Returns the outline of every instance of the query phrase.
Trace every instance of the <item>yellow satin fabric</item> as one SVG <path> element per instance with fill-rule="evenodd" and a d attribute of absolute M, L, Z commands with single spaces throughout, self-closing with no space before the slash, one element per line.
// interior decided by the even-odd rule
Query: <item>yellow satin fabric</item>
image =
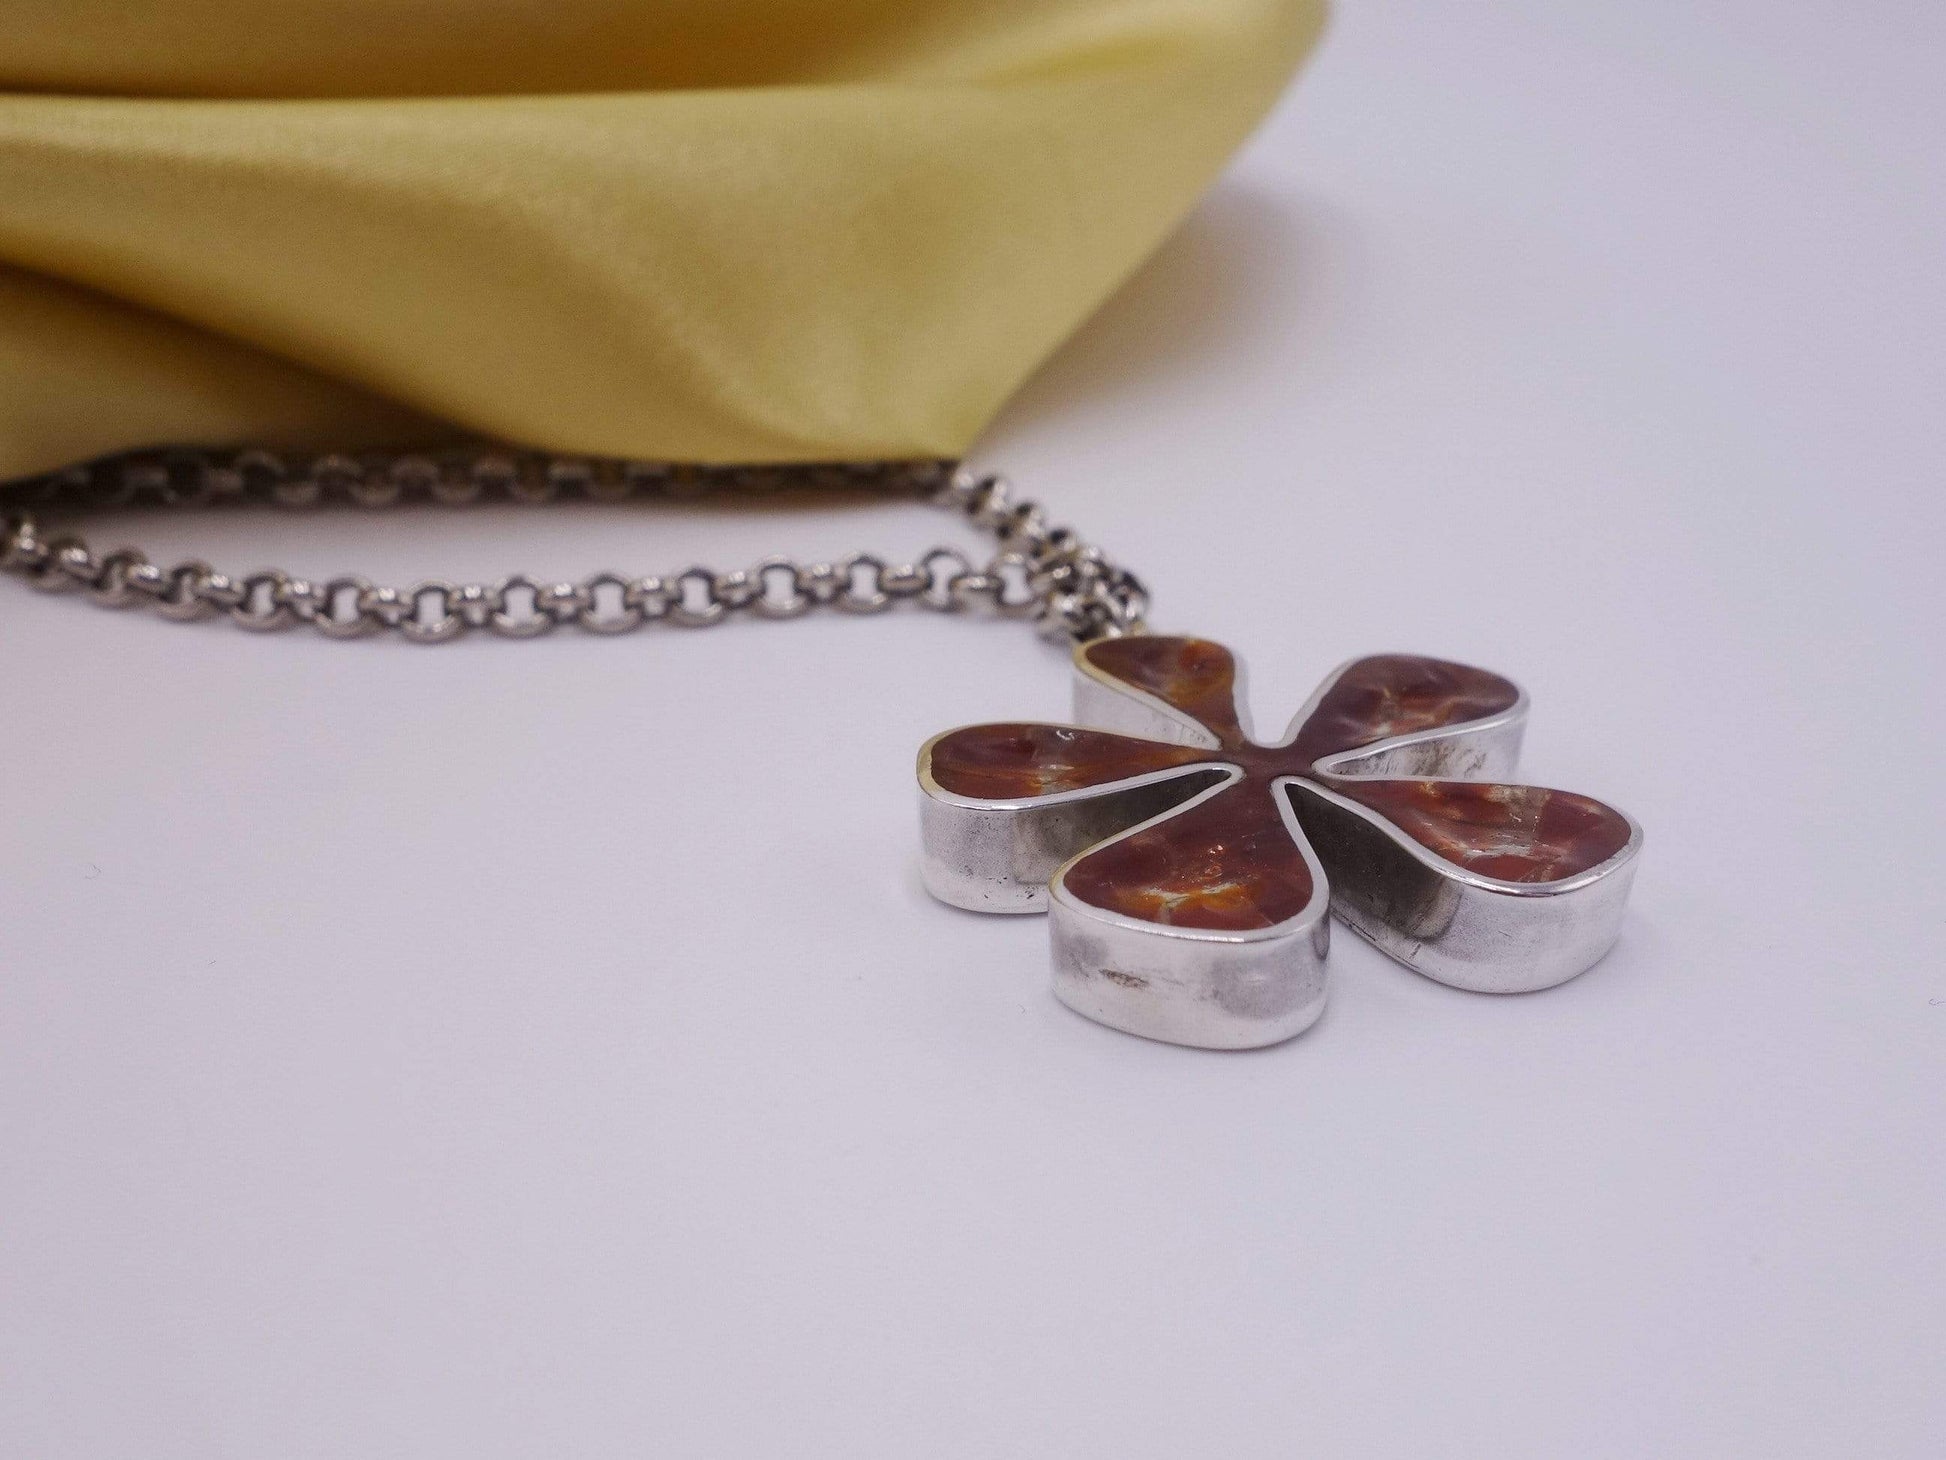
<path fill-rule="evenodd" d="M 1269 103 L 1319 32 L 1325 0 L 112 0 L 0 0 L 0 477 L 110 450 L 171 440 L 365 446 L 476 432 L 552 449 L 711 462 L 957 455 L 1024 376 L 1161 240 Z"/>

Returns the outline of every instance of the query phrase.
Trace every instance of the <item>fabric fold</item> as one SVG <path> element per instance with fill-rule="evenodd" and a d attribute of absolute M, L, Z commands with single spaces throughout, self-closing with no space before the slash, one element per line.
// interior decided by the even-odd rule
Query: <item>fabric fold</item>
<path fill-rule="evenodd" d="M 168 438 L 325 448 L 485 434 L 540 448 L 707 462 L 958 455 L 1021 380 L 1158 244 L 1274 97 L 1319 30 L 1323 0 L 973 0 L 931 5 L 673 0 L 386 4 L 379 0 L 188 0 L 135 17 L 104 0 L 0 0 L 0 476 Z"/>

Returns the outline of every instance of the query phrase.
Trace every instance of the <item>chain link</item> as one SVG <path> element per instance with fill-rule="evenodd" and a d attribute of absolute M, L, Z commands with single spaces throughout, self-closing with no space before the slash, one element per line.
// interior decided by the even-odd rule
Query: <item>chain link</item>
<path fill-rule="evenodd" d="M 819 607 L 872 615 L 906 602 L 944 613 L 974 610 L 1034 622 L 1047 636 L 1077 643 L 1142 630 L 1148 599 L 1142 583 L 1068 528 L 1050 527 L 1039 504 L 1016 499 L 1007 480 L 941 461 L 796 468 L 681 468 L 649 463 L 496 452 L 355 457 L 332 454 L 292 465 L 265 451 L 217 452 L 174 450 L 125 454 L 0 486 L 0 569 L 48 593 L 79 592 L 106 609 L 147 606 L 168 619 L 193 622 L 222 614 L 249 631 L 274 632 L 306 624 L 330 638 L 351 639 L 389 630 L 412 642 L 439 644 L 478 629 L 520 640 L 566 625 L 601 634 L 625 633 L 658 622 L 691 629 L 738 617 L 792 619 Z M 887 487 L 932 500 L 993 536 L 1000 549 L 981 565 L 951 546 L 936 547 L 912 563 L 892 563 L 864 551 L 829 563 L 770 558 L 745 571 L 691 567 L 666 578 L 599 572 L 579 582 L 545 583 L 519 573 L 489 585 L 429 580 L 408 588 L 378 586 L 353 575 L 318 583 L 273 568 L 235 579 L 196 559 L 163 568 L 132 547 L 100 555 L 80 536 L 45 537 L 30 507 L 111 509 L 137 505 L 197 506 L 254 499 L 296 509 L 340 501 L 372 509 L 418 499 L 457 506 L 495 497 L 536 504 L 568 495 L 609 502 L 647 493 L 683 498 L 721 489 L 766 491 L 793 484 Z"/>

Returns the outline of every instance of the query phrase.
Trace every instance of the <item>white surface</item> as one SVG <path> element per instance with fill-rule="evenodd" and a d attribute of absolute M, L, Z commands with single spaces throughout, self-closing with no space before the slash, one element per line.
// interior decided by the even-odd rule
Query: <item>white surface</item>
<path fill-rule="evenodd" d="M 984 453 L 1153 578 L 1160 624 L 1229 640 L 1250 658 L 1261 721 L 1276 724 L 1347 653 L 1412 648 L 1504 669 L 1535 695 L 1526 773 L 1627 806 L 1650 830 L 1632 921 L 1608 962 L 1554 993 L 1496 1000 L 1433 986 L 1340 935 L 1331 1011 L 1308 1035 L 1261 1055 L 1211 1055 L 1139 1042 L 1071 1016 L 1048 995 L 1043 926 L 936 907 L 914 875 L 913 748 L 944 725 L 1064 711 L 1064 663 L 1019 630 L 917 617 L 426 650 L 181 629 L 6 590 L 0 625 L 0 957 L 0 1453 L 39 1460 L 612 1457 L 1796 1457 L 1926 1460 L 1945 1452 L 1946 967 L 1942 967 L 1941 371 L 1939 6 L 1348 4 L 1317 65 L 1193 223 L 994 429 Z M 145 537 L 224 560 L 409 577 L 743 562 L 775 549 L 920 548 L 943 528 L 911 508 L 493 514 L 430 522 L 145 521 Z"/>

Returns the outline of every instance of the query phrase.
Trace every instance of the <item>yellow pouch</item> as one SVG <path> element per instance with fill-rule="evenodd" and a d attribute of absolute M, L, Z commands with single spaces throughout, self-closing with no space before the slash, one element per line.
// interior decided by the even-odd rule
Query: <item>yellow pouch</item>
<path fill-rule="evenodd" d="M 215 0 L 0 0 L 0 477 L 159 441 L 362 447 L 479 433 L 548 449 L 704 462 L 958 455 L 1017 384 L 1159 242 L 1270 103 L 1320 30 L 1324 0 Z"/>

